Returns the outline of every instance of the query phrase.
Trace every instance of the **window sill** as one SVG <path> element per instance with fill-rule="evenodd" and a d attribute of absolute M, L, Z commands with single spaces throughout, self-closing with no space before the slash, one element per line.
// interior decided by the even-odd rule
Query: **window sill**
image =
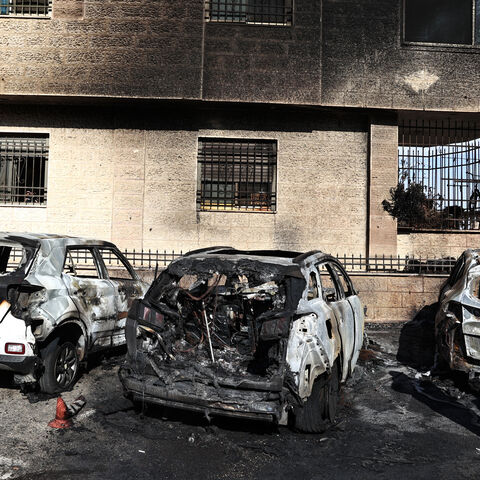
<path fill-rule="evenodd" d="M 472 235 L 480 234 L 480 230 L 465 230 L 443 229 L 429 229 L 425 228 L 423 229 L 419 228 L 403 227 L 397 227 L 397 234 L 413 234 L 417 233 L 438 234 L 459 234 L 463 235 L 468 234 L 474 234 Z"/>
<path fill-rule="evenodd" d="M 250 209 L 229 209 L 213 208 L 211 209 L 197 209 L 197 212 L 202 213 L 218 213 L 216 212 L 223 213 L 248 213 L 269 214 L 274 214 L 277 212 L 275 211 L 270 210 Z"/>
<path fill-rule="evenodd" d="M 453 44 L 438 43 L 420 42 L 413 42 L 403 41 L 401 45 L 402 47 L 414 50 L 441 51 L 455 52 L 462 53 L 480 53 L 480 45 Z"/>
<path fill-rule="evenodd" d="M 11 18 L 16 19 L 26 19 L 45 20 L 51 20 L 52 16 L 37 15 L 39 16 L 33 15 L 1 15 L 0 13 L 0 19 L 7 19 Z"/>
<path fill-rule="evenodd" d="M 292 27 L 294 23 L 288 22 L 290 23 L 271 23 L 255 22 L 233 21 L 213 20 L 209 19 L 205 19 L 205 23 L 209 24 L 224 25 L 248 26 L 276 27 Z"/>
<path fill-rule="evenodd" d="M 47 204 L 46 203 L 40 204 L 23 204 L 5 203 L 0 203 L 0 208 L 3 207 L 23 208 L 35 208 L 33 209 L 42 208 L 46 208 Z"/>

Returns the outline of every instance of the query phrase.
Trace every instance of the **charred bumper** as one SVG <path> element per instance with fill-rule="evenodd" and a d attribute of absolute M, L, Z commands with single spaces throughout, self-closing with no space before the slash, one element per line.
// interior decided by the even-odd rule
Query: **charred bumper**
<path fill-rule="evenodd" d="M 4 355 L 0 355 L 0 370 L 7 371 L 19 374 L 25 375 L 33 373 L 36 369 L 40 361 L 37 356 L 22 356 Z"/>
<path fill-rule="evenodd" d="M 126 392 L 133 400 L 141 400 L 151 403 L 169 407 L 202 412 L 208 416 L 215 415 L 234 417 L 240 417 L 258 420 L 271 421 L 278 421 L 281 416 L 283 404 L 281 392 L 262 390 L 241 389 L 195 382 L 187 380 L 166 384 L 158 376 L 146 374 L 141 375 L 134 371 L 128 365 L 120 367 L 119 376 Z"/>

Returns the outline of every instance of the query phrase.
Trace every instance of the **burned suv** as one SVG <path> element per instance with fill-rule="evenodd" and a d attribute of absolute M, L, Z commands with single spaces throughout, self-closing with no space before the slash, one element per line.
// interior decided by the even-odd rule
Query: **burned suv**
<path fill-rule="evenodd" d="M 480 385 L 480 250 L 467 249 L 458 259 L 447 281 L 442 287 L 439 298 L 439 306 L 435 320 L 435 329 L 437 349 L 439 360 L 447 363 L 451 369 L 467 373 L 471 382 L 477 389 Z"/>
<path fill-rule="evenodd" d="M 216 247 L 192 252 L 172 263 L 153 283 L 143 300 L 136 301 L 130 309 L 126 327 L 128 351 L 126 364 L 121 367 L 119 374 L 127 395 L 134 400 L 204 412 L 206 416 L 217 414 L 268 420 L 284 424 L 291 420 L 298 430 L 314 432 L 323 431 L 336 414 L 339 387 L 354 370 L 363 338 L 363 309 L 351 281 L 337 260 L 319 251 L 303 254 L 281 251 L 240 251 L 227 247 Z"/>
<path fill-rule="evenodd" d="M 113 244 L 101 241 L 54 235 L 0 233 L 0 369 L 14 372 L 16 383 L 32 383 L 38 381 L 42 390 L 51 393 L 67 389 L 73 385 L 77 378 L 80 364 L 91 351 L 111 347 L 125 343 L 124 329 L 128 309 L 134 299 L 143 296 L 148 286 L 141 282 L 129 263 Z"/>

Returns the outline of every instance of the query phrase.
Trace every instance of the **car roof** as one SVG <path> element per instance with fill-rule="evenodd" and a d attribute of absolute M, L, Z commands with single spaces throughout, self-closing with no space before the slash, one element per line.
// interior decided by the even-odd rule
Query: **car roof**
<path fill-rule="evenodd" d="M 100 240 L 56 234 L 17 232 L 0 232 L 0 243 L 15 243 L 23 245 L 36 247 L 39 246 L 62 246 L 64 247 L 77 245 L 96 246 L 115 248 L 114 244 L 110 242 Z"/>
<path fill-rule="evenodd" d="M 335 260 L 335 258 L 319 250 L 314 250 L 304 253 L 294 251 L 282 250 L 238 250 L 232 247 L 216 246 L 192 251 L 185 254 L 185 256 L 200 259 L 213 258 L 211 257 L 222 258 L 226 258 L 236 260 L 247 258 L 253 260 L 266 263 L 277 263 L 283 265 L 292 265 L 305 266 L 313 263 L 317 263 L 324 260 Z"/>

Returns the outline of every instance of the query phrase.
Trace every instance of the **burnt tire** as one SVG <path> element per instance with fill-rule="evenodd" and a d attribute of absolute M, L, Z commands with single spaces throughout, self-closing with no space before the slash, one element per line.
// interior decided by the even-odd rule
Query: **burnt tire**
<path fill-rule="evenodd" d="M 340 387 L 339 370 L 336 362 L 332 368 L 330 375 L 326 373 L 317 378 L 314 382 L 311 394 L 302 406 L 297 407 L 294 412 L 294 426 L 296 430 L 308 433 L 322 433 L 332 424 L 337 413 Z"/>
<path fill-rule="evenodd" d="M 58 337 L 49 343 L 41 352 L 41 357 L 43 361 L 44 369 L 43 373 L 39 380 L 39 385 L 41 390 L 46 393 L 56 393 L 70 389 L 75 383 L 78 377 L 79 366 L 80 364 L 75 344 L 69 341 L 63 341 Z"/>

